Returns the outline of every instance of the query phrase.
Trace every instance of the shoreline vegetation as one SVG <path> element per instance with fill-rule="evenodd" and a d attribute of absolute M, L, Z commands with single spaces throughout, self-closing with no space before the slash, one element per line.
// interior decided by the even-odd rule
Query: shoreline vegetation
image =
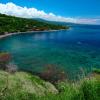
<path fill-rule="evenodd" d="M 40 78 L 39 77 L 26 72 L 21 72 L 23 71 L 13 73 L 13 74 L 6 71 L 0 70 L 0 100 L 100 100 L 100 94 L 99 90 L 100 84 L 100 74 L 96 73 L 93 75 L 87 78 L 81 79 L 81 80 L 77 82 L 71 83 L 67 81 L 63 81 L 55 84 L 55 85 L 51 83 Z"/>
<path fill-rule="evenodd" d="M 19 17 L 10 16 L 2 14 L 0 14 L 0 33 L 1 37 L 9 36 L 8 34 L 12 35 L 13 34 L 21 33 L 30 32 L 43 32 L 41 31 L 46 32 L 51 31 L 64 30 L 69 29 L 69 26 L 67 26 L 55 24 L 50 23 L 46 21 L 41 21 L 34 19 L 19 18 Z"/>
<path fill-rule="evenodd" d="M 39 33 L 46 32 L 54 32 L 58 31 L 69 30 L 67 29 L 61 29 L 57 30 L 50 30 L 38 31 L 32 31 L 20 32 L 8 33 L 6 33 L 2 35 L 0 35 L 0 39 L 3 38 L 14 35 L 21 34 L 32 33 L 36 33 L 41 32 Z M 69 27 L 69 29 L 70 29 L 70 28 Z"/>

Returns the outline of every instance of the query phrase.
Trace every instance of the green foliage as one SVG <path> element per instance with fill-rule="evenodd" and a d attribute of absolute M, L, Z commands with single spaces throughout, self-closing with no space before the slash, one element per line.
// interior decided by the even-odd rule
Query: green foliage
<path fill-rule="evenodd" d="M 99 80 L 94 77 L 95 78 L 85 79 L 81 80 L 80 82 L 72 83 L 66 82 L 68 81 L 58 83 L 56 86 L 56 87 L 59 91 L 58 93 L 57 91 L 53 85 L 40 79 L 39 77 L 35 76 L 32 75 L 24 72 L 17 72 L 14 74 L 10 74 L 6 72 L 2 71 L 0 71 L 0 100 L 100 100 L 100 91 L 99 93 L 100 87 L 100 80 Z"/>
<path fill-rule="evenodd" d="M 40 79 L 39 77 L 35 76 L 32 75 L 24 72 L 16 72 L 15 74 L 11 74 L 7 72 L 3 71 L 0 71 L 0 100 L 23 100 L 23 99 L 27 100 L 31 97 L 39 96 L 43 96 L 48 93 L 53 94 L 58 93 L 57 89 L 52 84 L 48 82 L 46 82 Z"/>
<path fill-rule="evenodd" d="M 9 16 L 2 14 L 0 14 L 0 35 L 4 34 L 5 33 L 16 32 L 20 32 L 33 31 L 37 31 L 52 30 L 67 29 L 68 27 L 67 26 L 57 25 L 51 24 L 45 21 L 43 21 L 45 22 L 41 21 L 30 19 L 21 18 Z"/>
<path fill-rule="evenodd" d="M 100 69 L 94 68 L 93 71 L 95 73 L 100 74 Z"/>
<path fill-rule="evenodd" d="M 100 86 L 100 81 L 95 79 L 96 78 L 92 79 L 89 80 L 87 79 L 88 80 L 83 80 L 80 86 L 80 87 L 79 91 L 81 100 L 99 100 L 100 98 L 100 92 L 99 94 Z"/>

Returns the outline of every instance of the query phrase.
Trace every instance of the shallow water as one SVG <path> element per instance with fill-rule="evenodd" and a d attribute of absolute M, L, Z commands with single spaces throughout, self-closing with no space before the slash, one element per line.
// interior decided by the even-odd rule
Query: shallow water
<path fill-rule="evenodd" d="M 72 25 L 70 30 L 66 30 L 53 32 L 42 32 L 32 33 L 20 34 L 7 37 L 0 40 L 0 51 L 6 51 L 8 52 L 12 55 L 13 59 L 13 63 L 14 63 L 19 66 L 18 67 L 26 70 L 30 70 L 34 72 L 39 72 L 43 70 L 45 66 L 51 65 L 55 66 L 60 69 L 63 69 L 69 77 L 71 79 L 75 79 L 80 76 L 83 71 L 87 73 L 91 72 L 91 68 L 98 67 L 96 68 L 100 68 L 100 26 L 96 26 L 92 25 L 93 26 L 85 25 Z"/>

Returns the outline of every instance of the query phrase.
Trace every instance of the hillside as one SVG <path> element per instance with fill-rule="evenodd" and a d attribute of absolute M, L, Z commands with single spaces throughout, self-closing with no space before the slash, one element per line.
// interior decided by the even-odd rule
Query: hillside
<path fill-rule="evenodd" d="M 0 100 L 1 100 L 1 97 L 4 100 L 4 99 L 8 100 L 9 97 L 10 99 L 11 100 L 15 100 L 21 96 L 24 98 L 24 95 L 28 94 L 31 95 L 32 93 L 33 97 L 35 94 L 35 96 L 39 96 L 43 95 L 42 96 L 48 93 L 55 94 L 59 93 L 58 92 L 58 91 L 55 87 L 55 86 L 48 82 L 44 81 L 37 76 L 32 75 L 28 73 L 22 72 L 17 72 L 14 74 L 13 74 L 3 71 L 0 70 Z M 11 98 L 15 98 L 16 99 L 11 99 Z"/>
<path fill-rule="evenodd" d="M 80 82 L 72 83 L 67 82 L 67 81 L 56 84 L 56 89 L 54 85 L 41 79 L 38 77 L 25 72 L 17 72 L 12 74 L 4 71 L 0 70 L 0 100 L 100 100 L 100 95 L 99 91 L 100 83 L 100 78 L 99 74 L 94 75 L 92 78 L 81 80 Z"/>
<path fill-rule="evenodd" d="M 44 21 L 45 22 L 33 19 L 18 18 L 18 17 L 9 16 L 2 14 L 0 14 L 0 34 L 8 33 L 13 32 L 19 32 L 34 31 L 39 31 L 52 30 L 56 30 L 65 29 L 69 28 L 69 27 L 61 25 L 52 24 L 48 22 Z"/>

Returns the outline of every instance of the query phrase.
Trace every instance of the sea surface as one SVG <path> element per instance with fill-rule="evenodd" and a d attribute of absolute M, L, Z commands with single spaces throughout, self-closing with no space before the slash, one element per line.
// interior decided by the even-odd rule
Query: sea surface
<path fill-rule="evenodd" d="M 100 26 L 94 25 L 71 25 L 71 28 L 68 30 L 57 31 L 53 32 L 39 32 L 20 34 L 7 37 L 0 40 L 0 51 L 7 52 L 9 52 L 12 56 L 12 63 L 16 64 L 20 70 L 21 69 L 22 69 L 35 72 L 39 72 L 43 71 L 46 67 L 50 65 L 62 70 L 66 73 L 70 80 L 71 79 L 76 79 L 81 77 L 83 73 L 84 74 L 88 74 L 90 73 L 92 68 L 100 68 Z"/>

